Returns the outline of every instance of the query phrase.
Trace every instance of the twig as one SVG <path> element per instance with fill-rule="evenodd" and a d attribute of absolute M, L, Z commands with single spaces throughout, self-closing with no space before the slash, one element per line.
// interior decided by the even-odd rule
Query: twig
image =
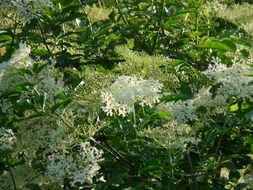
<path fill-rule="evenodd" d="M 124 24 L 129 25 L 131 25 L 131 23 L 125 19 L 124 15 L 120 8 L 119 3 L 119 1 L 117 0 L 115 0 L 116 5 L 118 10 L 120 14 L 120 16 L 122 19 L 124 23 Z M 136 40 L 141 44 L 142 44 L 141 40 L 140 40 L 137 32 L 135 31 L 133 31 L 135 40 Z"/>
<path fill-rule="evenodd" d="M 192 175 L 191 176 L 195 187 L 198 188 L 198 185 L 196 177 L 194 174 L 194 172 L 193 168 L 192 161 L 189 151 L 187 149 L 186 155 L 189 166 L 190 171 Z"/>
<path fill-rule="evenodd" d="M 14 190 L 18 190 L 16 184 L 13 173 L 10 167 L 9 169 L 11 177 L 11 178 L 13 185 Z"/>
<path fill-rule="evenodd" d="M 164 10 L 166 2 L 165 0 L 162 0 L 162 4 L 161 11 L 159 19 L 157 23 L 157 27 L 159 27 L 161 24 L 163 19 L 161 18 L 163 18 Z M 153 44 L 151 49 L 150 54 L 153 54 L 155 48 L 158 40 L 161 29 L 162 28 L 159 28 L 156 34 Z"/>
<path fill-rule="evenodd" d="M 40 21 L 38 21 L 39 25 L 39 29 L 41 33 L 44 44 L 49 54 L 52 55 L 52 54 L 51 50 L 50 50 L 46 40 L 45 34 L 42 28 Z"/>

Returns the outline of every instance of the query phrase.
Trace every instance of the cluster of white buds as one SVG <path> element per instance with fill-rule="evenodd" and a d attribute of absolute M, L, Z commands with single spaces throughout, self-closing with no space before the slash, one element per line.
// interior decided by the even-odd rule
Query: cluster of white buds
<path fill-rule="evenodd" d="M 0 128 L 0 150 L 4 150 L 11 149 L 13 145 L 16 141 L 16 138 L 12 130 L 10 129 Z"/>

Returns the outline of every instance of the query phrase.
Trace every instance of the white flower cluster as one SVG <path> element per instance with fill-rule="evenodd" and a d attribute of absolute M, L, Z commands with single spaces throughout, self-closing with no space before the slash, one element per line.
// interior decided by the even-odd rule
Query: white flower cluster
<path fill-rule="evenodd" d="M 34 61 L 30 56 L 31 48 L 24 42 L 19 43 L 19 49 L 15 51 L 9 60 L 0 64 L 0 81 L 5 81 L 0 84 L 0 91 L 4 91 L 9 88 L 27 82 L 36 84 L 36 90 L 40 95 L 44 94 L 45 100 L 53 101 L 56 94 L 64 90 L 63 74 L 55 69 L 54 64 L 48 65 L 36 76 L 27 75 L 25 76 L 21 74 L 18 69 L 23 68 L 31 68 L 34 62 Z M 32 97 L 30 95 L 26 95 L 24 91 L 20 97 L 20 101 L 29 101 Z"/>
<path fill-rule="evenodd" d="M 31 51 L 30 47 L 24 42 L 20 42 L 19 47 L 19 49 L 14 52 L 14 53 L 9 60 L 0 64 L 0 81 L 2 77 L 3 76 L 5 71 L 9 69 L 8 68 L 14 67 L 18 68 L 23 67 L 27 67 L 32 65 L 33 64 L 33 60 L 29 57 L 29 55 Z"/>
<path fill-rule="evenodd" d="M 150 107 L 155 103 L 159 102 L 160 97 L 160 93 L 163 86 L 162 84 L 155 80 L 149 80 L 139 79 L 136 77 L 124 76 L 120 76 L 112 85 L 103 92 L 101 96 L 104 104 L 106 105 L 102 109 L 106 114 L 111 116 L 115 113 L 124 117 L 129 113 L 134 112 L 134 105 L 137 103 L 142 106 L 146 105 Z"/>
<path fill-rule="evenodd" d="M 243 179 L 240 179 L 241 182 L 246 184 L 246 187 L 242 189 L 244 190 L 253 189 L 253 176 L 250 174 L 246 174 L 246 175 L 241 178 Z"/>
<path fill-rule="evenodd" d="M 87 15 L 91 22 L 94 22 L 101 21 L 105 20 L 109 18 L 109 15 L 112 11 L 112 9 L 107 8 L 103 7 L 103 8 L 95 6 L 95 5 L 91 6 L 85 6 L 85 8 L 84 9 Z"/>
<path fill-rule="evenodd" d="M 28 19 L 28 20 L 38 16 L 38 15 L 42 13 L 44 8 L 47 7 L 53 8 L 54 7 L 53 3 L 49 0 L 2 0 L 0 3 L 0 7 L 15 7 L 16 9 L 17 14 L 22 17 Z"/>
<path fill-rule="evenodd" d="M 200 115 L 197 110 L 202 107 L 206 107 L 207 115 L 224 112 L 227 110 L 228 103 L 228 99 L 234 96 L 241 99 L 246 98 L 253 102 L 252 91 L 253 93 L 253 85 L 249 85 L 253 78 L 249 75 L 253 73 L 253 68 L 246 64 L 246 63 L 239 60 L 235 59 L 230 67 L 223 64 L 216 60 L 214 64 L 209 66 L 207 70 L 202 73 L 216 83 L 214 84 L 218 86 L 214 96 L 210 91 L 211 87 L 203 87 L 196 93 L 192 99 L 175 101 L 176 102 L 169 102 L 163 105 L 161 105 L 160 109 L 165 110 L 170 114 L 171 118 L 179 122 L 195 121 L 200 119 Z"/>
<path fill-rule="evenodd" d="M 204 87 L 200 89 L 197 94 L 195 94 L 194 98 L 186 100 L 181 100 L 174 102 L 169 102 L 163 105 L 161 105 L 159 109 L 166 111 L 167 111 L 172 119 L 180 123 L 182 122 L 183 123 L 189 121 L 196 120 L 198 119 L 197 110 L 200 106 L 208 107 L 209 108 L 213 106 L 212 98 L 212 94 L 209 92 L 210 88 L 211 87 L 206 88 Z"/>
<path fill-rule="evenodd" d="M 45 100 L 52 102 L 54 101 L 55 97 L 56 94 L 64 90 L 63 74 L 56 69 L 52 63 L 51 65 L 47 65 L 46 68 L 42 70 L 43 71 L 39 73 L 39 77 L 38 77 L 40 82 L 37 85 L 37 90 L 42 94 L 44 94 Z"/>
<path fill-rule="evenodd" d="M 4 150 L 11 149 L 13 144 L 16 142 L 16 138 L 12 130 L 10 129 L 0 128 L 0 150 Z"/>
<path fill-rule="evenodd" d="M 253 21 L 252 19 L 253 13 L 252 11 L 253 5 L 248 3 L 236 3 L 232 5 L 228 6 L 227 4 L 214 0 L 215 1 L 210 1 L 206 3 L 205 7 L 207 11 L 208 12 L 214 15 L 216 16 L 214 17 L 219 17 L 233 23 L 234 24 L 240 27 L 245 30 L 248 34 L 253 35 L 252 29 L 253 25 Z"/>
<path fill-rule="evenodd" d="M 218 61 L 215 65 L 210 65 L 209 67 L 204 73 L 208 78 L 217 81 L 215 82 L 221 86 L 217 89 L 217 95 L 221 96 L 224 98 L 222 99 L 227 99 L 232 96 L 235 96 L 239 98 L 248 98 L 252 100 L 250 101 L 253 101 L 252 96 L 251 97 L 253 90 L 253 86 L 248 84 L 253 80 L 252 76 L 253 70 L 253 68 L 243 61 L 241 61 L 235 57 L 231 66 L 227 66 Z"/>
<path fill-rule="evenodd" d="M 154 79 L 159 81 L 164 84 L 165 87 L 170 88 L 179 87 L 179 82 L 178 78 L 182 79 L 183 80 L 187 80 L 187 76 L 178 72 L 175 76 L 175 67 L 173 66 L 172 59 L 169 58 L 162 55 L 156 54 L 158 55 L 149 55 L 143 52 L 137 52 L 130 49 L 124 46 L 117 46 L 115 51 L 127 61 L 123 63 L 125 64 L 117 64 L 115 68 L 114 67 L 114 71 L 120 75 L 135 76 L 139 77 L 148 78 L 152 77 Z"/>
<path fill-rule="evenodd" d="M 86 142 L 80 144 L 80 149 L 78 153 L 72 154 L 68 151 L 62 152 L 64 151 L 60 151 L 53 154 L 49 157 L 50 162 L 47 167 L 47 173 L 51 178 L 53 181 L 58 182 L 63 179 L 67 177 L 70 181 L 70 185 L 73 187 L 77 184 L 83 184 L 86 182 L 92 182 L 92 178 L 96 175 L 99 169 L 100 169 L 99 162 L 103 160 L 102 157 L 102 151 L 97 149 L 97 148 L 91 146 L 90 143 Z"/>
<path fill-rule="evenodd" d="M 196 137 L 192 137 L 193 131 L 191 126 L 184 123 L 177 123 L 176 121 L 172 121 L 161 127 L 149 127 L 139 131 L 138 132 L 139 135 L 153 139 L 155 143 L 168 149 L 174 148 L 184 150 L 186 145 L 190 143 L 191 144 L 196 144 L 201 140 Z"/>
<path fill-rule="evenodd" d="M 15 51 L 15 52 L 12 56 L 10 60 L 8 62 L 11 64 L 15 64 L 16 67 L 28 67 L 32 65 L 33 63 L 33 61 L 29 56 L 31 52 L 31 50 L 30 46 L 27 45 L 26 42 L 20 42 L 19 45 L 19 49 Z"/>

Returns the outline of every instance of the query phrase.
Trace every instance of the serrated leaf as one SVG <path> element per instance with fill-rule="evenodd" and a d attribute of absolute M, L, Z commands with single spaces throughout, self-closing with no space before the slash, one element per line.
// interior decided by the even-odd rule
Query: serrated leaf
<path fill-rule="evenodd" d="M 40 70 L 43 70 L 47 65 L 47 63 L 43 64 L 35 63 L 37 64 L 34 64 L 32 69 L 35 74 L 40 74 L 38 73 L 42 71 Z"/>
<path fill-rule="evenodd" d="M 41 57 L 42 58 L 47 58 L 51 55 L 48 53 L 49 52 L 43 49 L 37 49 L 32 52 L 32 53 L 36 55 Z"/>
<path fill-rule="evenodd" d="M 60 108 L 65 108 L 71 101 L 71 99 L 67 99 L 67 100 L 54 104 L 51 108 L 51 113 L 55 113 L 56 110 Z"/>
<path fill-rule="evenodd" d="M 231 52 L 235 52 L 236 50 L 237 49 L 235 44 L 230 40 L 217 41 L 215 40 L 209 40 L 204 43 L 199 45 L 198 47 L 203 48 L 215 49 L 220 51 Z"/>
<path fill-rule="evenodd" d="M 8 42 L 12 41 L 12 37 L 9 35 L 1 34 L 0 37 L 0 43 L 4 42 Z"/>
<path fill-rule="evenodd" d="M 28 75 L 33 76 L 33 72 L 29 69 L 28 69 L 23 68 L 19 69 L 23 74 L 27 74 Z"/>

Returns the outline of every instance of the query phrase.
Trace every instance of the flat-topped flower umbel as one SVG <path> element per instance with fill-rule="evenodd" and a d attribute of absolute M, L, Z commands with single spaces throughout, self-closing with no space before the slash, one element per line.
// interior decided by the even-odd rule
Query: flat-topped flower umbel
<path fill-rule="evenodd" d="M 114 114 L 120 115 L 124 117 L 129 113 L 134 112 L 134 104 L 138 104 L 143 107 L 145 105 L 150 107 L 154 104 L 159 102 L 160 96 L 160 92 L 163 86 L 162 84 L 155 80 L 151 80 L 139 79 L 137 77 L 125 76 L 120 76 L 114 83 L 103 92 L 101 96 L 103 101 L 106 104 L 102 108 L 104 112 L 108 115 L 112 116 Z"/>

